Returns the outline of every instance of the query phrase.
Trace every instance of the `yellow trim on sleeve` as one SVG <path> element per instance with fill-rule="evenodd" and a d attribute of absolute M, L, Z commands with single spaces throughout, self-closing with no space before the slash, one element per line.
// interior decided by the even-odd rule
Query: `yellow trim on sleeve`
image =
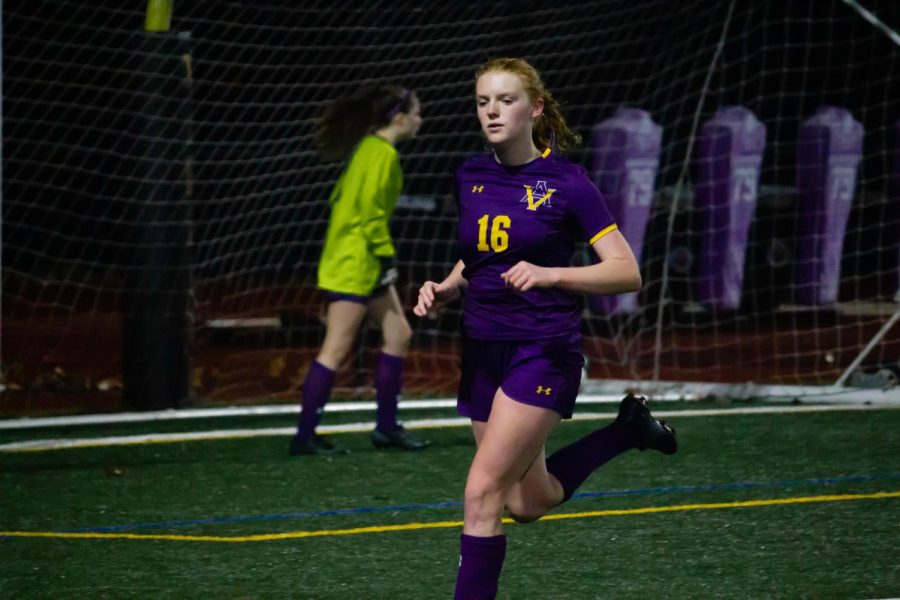
<path fill-rule="evenodd" d="M 590 239 L 589 244 L 593 244 L 607 234 L 617 229 L 617 225 L 615 223 L 605 228 L 596 234 Z"/>

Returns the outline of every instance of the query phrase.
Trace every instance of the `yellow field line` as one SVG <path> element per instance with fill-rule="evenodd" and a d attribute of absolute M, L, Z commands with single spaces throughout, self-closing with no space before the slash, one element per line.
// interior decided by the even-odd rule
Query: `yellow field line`
<path fill-rule="evenodd" d="M 255 542 L 347 535 L 462 527 L 463 521 L 442 521 L 426 523 L 417 523 L 315 531 L 302 531 L 244 536 L 215 536 L 156 534 L 38 532 L 19 531 L 0 531 L 0 537 L 75 539 L 118 539 L 232 543 Z M 543 517 L 541 521 L 619 516 L 672 512 L 772 506 L 824 502 L 836 502 L 875 499 L 900 498 L 900 491 L 867 493 L 795 497 L 716 503 L 673 505 L 667 506 L 554 514 Z M 515 523 L 510 519 L 503 519 L 504 524 Z"/>
<path fill-rule="evenodd" d="M 540 520 L 553 520 L 628 515 L 644 514 L 698 510 L 707 510 L 799 504 L 806 503 L 851 501 L 856 500 L 893 498 L 900 497 L 900 490 L 891 492 L 879 492 L 868 494 L 850 494 L 779 498 L 747 501 L 697 504 L 691 504 L 619 510 L 593 511 L 574 513 L 550 514 Z"/>

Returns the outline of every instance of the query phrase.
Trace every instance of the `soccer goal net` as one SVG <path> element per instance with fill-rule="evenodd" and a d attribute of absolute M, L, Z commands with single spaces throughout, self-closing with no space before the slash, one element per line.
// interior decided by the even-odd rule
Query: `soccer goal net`
<path fill-rule="evenodd" d="M 668 386 L 738 395 L 800 395 L 818 390 L 891 388 L 900 370 L 898 295 L 900 220 L 900 7 L 873 0 L 765 1 L 380 2 L 174 1 L 168 27 L 150 23 L 146 2 L 35 0 L 3 4 L 3 127 L 2 401 L 5 414 L 41 405 L 121 407 L 123 382 L 147 386 L 174 379 L 172 403 L 292 398 L 323 337 L 323 296 L 314 286 L 328 215 L 328 194 L 342 167 L 317 157 L 312 138 L 314 120 L 326 103 L 369 81 L 396 81 L 418 91 L 425 121 L 417 139 L 399 145 L 406 185 L 392 224 L 400 268 L 398 289 L 408 310 L 422 281 L 442 278 L 457 260 L 453 171 L 464 158 L 485 150 L 474 112 L 473 70 L 491 56 L 523 56 L 539 69 L 585 144 L 569 153 L 596 181 L 640 262 L 644 286 L 636 295 L 583 298 L 587 390 L 659 390 Z M 410 319 L 415 333 L 406 369 L 405 395 L 452 395 L 459 372 L 460 310 L 456 305 L 435 320 Z M 370 385 L 379 331 L 368 325 L 338 378 L 338 394 L 365 396 Z M 586 246 L 574 257 L 577 265 L 593 260 Z"/>

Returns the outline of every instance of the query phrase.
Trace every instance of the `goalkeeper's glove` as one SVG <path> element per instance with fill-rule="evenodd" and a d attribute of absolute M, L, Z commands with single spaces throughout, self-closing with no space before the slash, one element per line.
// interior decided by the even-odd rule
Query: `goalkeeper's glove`
<path fill-rule="evenodd" d="M 398 271 L 395 257 L 379 257 L 380 265 L 380 270 L 377 282 L 377 287 L 382 287 L 394 284 L 398 278 Z"/>

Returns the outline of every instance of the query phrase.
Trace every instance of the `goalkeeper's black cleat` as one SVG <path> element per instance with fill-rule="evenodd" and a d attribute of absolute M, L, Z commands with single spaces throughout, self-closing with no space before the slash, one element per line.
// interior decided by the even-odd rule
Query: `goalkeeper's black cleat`
<path fill-rule="evenodd" d="M 666 454 L 674 454 L 677 450 L 676 431 L 663 421 L 656 420 L 651 414 L 645 398 L 628 394 L 620 403 L 618 415 L 615 422 L 634 427 L 638 434 L 638 449 L 642 451 L 651 448 Z"/>
<path fill-rule="evenodd" d="M 292 438 L 289 451 L 290 455 L 295 456 L 309 455 L 330 456 L 344 455 L 350 453 L 346 449 L 336 446 L 330 442 L 327 438 L 319 435 L 315 435 L 307 441 L 302 441 L 295 436 Z"/>
<path fill-rule="evenodd" d="M 413 451 L 421 450 L 430 446 L 430 442 L 417 437 L 406 430 L 402 425 L 398 425 L 396 429 L 387 432 L 376 429 L 371 432 L 370 437 L 372 444 L 377 448 L 396 448 Z"/>

